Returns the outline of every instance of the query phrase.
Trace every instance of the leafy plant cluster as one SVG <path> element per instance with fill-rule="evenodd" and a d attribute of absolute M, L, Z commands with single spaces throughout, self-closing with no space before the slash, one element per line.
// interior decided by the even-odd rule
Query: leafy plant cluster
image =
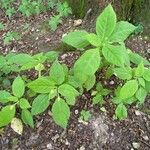
<path fill-rule="evenodd" d="M 13 5 L 15 1 L 16 0 L 2 0 L 0 3 L 0 7 L 5 10 L 6 16 L 8 16 L 10 18 L 17 12 L 19 11 L 24 16 L 28 17 L 32 15 L 40 14 L 41 13 L 50 10 L 48 9 L 52 9 L 57 10 L 55 11 L 59 13 L 50 18 L 49 23 L 50 26 L 53 31 L 55 31 L 60 23 L 62 23 L 62 19 L 63 17 L 67 17 L 72 13 L 71 9 L 68 4 L 67 2 L 62 3 L 62 2 L 54 0 L 21 0 L 20 4 L 19 4 L 18 8 L 15 8 Z"/>
<path fill-rule="evenodd" d="M 66 129 L 69 120 L 71 107 L 76 104 L 77 97 L 83 94 L 84 90 L 91 91 L 93 105 L 102 105 L 105 97 L 111 92 L 115 96 L 111 98 L 115 108 L 115 117 L 121 120 L 127 118 L 127 109 L 129 105 L 137 103 L 140 104 L 144 103 L 146 97 L 150 90 L 150 70 L 148 67 L 150 63 L 139 55 L 126 48 L 124 43 L 125 39 L 137 28 L 135 26 L 125 21 L 121 21 L 117 22 L 116 15 L 111 5 L 108 5 L 97 19 L 96 26 L 96 33 L 88 33 L 85 31 L 74 31 L 63 37 L 62 41 L 80 50 L 82 54 L 70 70 L 66 65 L 58 63 L 58 53 L 53 51 L 46 53 L 40 53 L 33 56 L 26 54 L 9 54 L 5 56 L 0 56 L 0 61 L 1 77 L 4 79 L 12 74 L 17 74 L 17 77 L 10 79 L 10 88 L 5 88 L 2 84 L 0 94 L 0 104 L 1 108 L 0 115 L 0 128 L 9 124 L 9 123 L 14 124 L 14 121 L 20 125 L 21 121 L 33 128 L 34 126 L 34 116 L 41 114 L 46 110 L 51 110 L 52 117 L 57 124 Z M 102 70 L 106 70 L 102 77 L 108 78 L 112 76 L 116 76 L 116 79 L 122 81 L 120 85 L 116 88 L 114 93 L 110 89 L 106 89 L 99 81 L 96 81 L 96 73 Z M 24 75 L 25 71 L 29 74 L 31 70 L 38 73 L 36 79 L 30 79 Z M 81 119 L 87 121 L 91 116 L 90 112 L 83 110 L 81 114 Z M 90 49 L 86 49 L 87 46 L 93 47 Z M 45 64 L 51 64 L 50 68 Z"/>

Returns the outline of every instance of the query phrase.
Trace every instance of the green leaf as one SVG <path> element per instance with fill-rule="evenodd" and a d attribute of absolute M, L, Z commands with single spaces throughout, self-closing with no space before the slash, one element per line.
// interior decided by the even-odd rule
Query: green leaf
<path fill-rule="evenodd" d="M 121 22 L 117 22 L 116 26 L 114 30 L 114 31 L 110 37 L 110 39 L 109 40 L 113 42 L 122 42 L 127 39 L 128 36 L 132 33 L 133 33 L 136 28 L 135 26 L 126 21 L 119 21 Z"/>
<path fill-rule="evenodd" d="M 101 46 L 101 42 L 100 39 L 96 34 L 92 33 L 87 35 L 87 39 L 90 43 L 92 45 L 97 47 Z"/>
<path fill-rule="evenodd" d="M 145 84 L 145 90 L 148 92 L 150 92 L 150 82 L 146 81 Z"/>
<path fill-rule="evenodd" d="M 26 110 L 28 109 L 23 109 L 21 113 L 21 118 L 25 124 L 29 125 L 30 127 L 34 128 L 33 116 L 31 115 L 30 111 Z"/>
<path fill-rule="evenodd" d="M 11 96 L 10 93 L 4 90 L 1 90 L 0 93 L 0 103 L 5 103 L 9 102 L 9 97 Z"/>
<path fill-rule="evenodd" d="M 79 94 L 77 90 L 75 89 L 73 89 L 75 88 L 68 84 L 63 84 L 58 88 L 58 92 L 63 96 L 65 97 L 63 98 L 65 98 L 67 103 L 70 105 L 74 105 L 75 104 L 76 96 L 80 95 Z"/>
<path fill-rule="evenodd" d="M 143 76 L 143 77 L 146 81 L 150 81 L 150 69 L 145 69 Z"/>
<path fill-rule="evenodd" d="M 25 85 L 23 80 L 19 75 L 13 82 L 12 87 L 12 91 L 14 95 L 15 96 L 19 98 L 22 97 L 25 91 Z"/>
<path fill-rule="evenodd" d="M 90 112 L 91 111 L 82 110 L 81 113 L 80 119 L 82 119 L 84 121 L 88 121 L 91 117 L 92 116 Z"/>
<path fill-rule="evenodd" d="M 79 49 L 82 48 L 83 48 L 89 45 L 89 43 L 86 36 L 89 34 L 87 32 L 83 30 L 84 31 L 80 30 L 82 31 L 76 31 L 72 32 L 67 35 L 63 37 L 62 41 L 67 44 Z"/>
<path fill-rule="evenodd" d="M 131 62 L 138 65 L 142 62 L 145 64 L 143 65 L 150 65 L 149 61 L 144 58 L 138 54 L 133 52 L 132 51 L 128 49 L 128 51 L 130 59 Z"/>
<path fill-rule="evenodd" d="M 45 94 L 40 94 L 42 95 L 39 95 L 33 100 L 31 112 L 32 115 L 37 115 L 43 112 L 48 108 L 49 104 L 49 95 Z"/>
<path fill-rule="evenodd" d="M 22 65 L 22 66 L 20 70 L 22 70 L 20 71 L 27 70 L 34 68 L 37 64 L 38 66 L 38 61 L 34 60 L 30 62 L 25 63 L 27 64 Z"/>
<path fill-rule="evenodd" d="M 114 71 L 115 76 L 117 76 L 119 78 L 123 80 L 130 80 L 132 77 L 132 71 L 130 67 L 122 67 L 120 68 L 115 68 Z"/>
<path fill-rule="evenodd" d="M 89 76 L 87 80 L 85 82 L 83 86 L 84 86 L 84 89 L 85 87 L 88 92 L 95 84 L 96 80 L 96 79 L 95 75 L 91 76 Z"/>
<path fill-rule="evenodd" d="M 36 80 L 31 82 L 27 84 L 28 88 L 29 88 L 33 91 L 39 93 L 48 93 L 52 90 L 50 89 L 54 89 L 55 87 L 55 82 L 50 79 L 46 77 L 42 77 L 37 79 Z"/>
<path fill-rule="evenodd" d="M 0 69 L 4 67 L 7 63 L 5 57 L 4 56 L 0 56 Z"/>
<path fill-rule="evenodd" d="M 81 77 L 83 77 L 82 82 L 84 79 L 84 82 L 88 79 L 84 77 L 87 76 L 93 76 L 98 69 L 100 65 L 100 56 L 99 49 L 91 49 L 89 50 L 88 50 L 82 55 L 81 56 L 75 63 L 74 68 L 74 73 L 77 78 L 81 79 Z"/>
<path fill-rule="evenodd" d="M 0 127 L 2 127 L 8 125 L 14 117 L 15 115 L 16 110 L 14 105 L 6 105 L 8 106 L 3 107 L 1 111 L 0 112 Z"/>
<path fill-rule="evenodd" d="M 27 99 L 21 98 L 19 102 L 19 105 L 21 109 L 27 109 L 31 107 Z"/>
<path fill-rule="evenodd" d="M 65 79 L 65 74 L 63 66 L 57 61 L 55 61 L 52 65 L 50 69 L 50 75 L 51 79 L 57 83 L 59 85 L 63 83 Z"/>
<path fill-rule="evenodd" d="M 57 99 L 53 105 L 52 108 L 52 116 L 56 124 L 60 125 L 62 128 L 66 128 L 67 126 L 70 115 L 70 109 L 67 104 L 63 99 Z"/>
<path fill-rule="evenodd" d="M 135 70 L 135 76 L 140 77 L 143 75 L 144 71 L 144 67 L 143 63 L 142 64 L 141 62 Z"/>
<path fill-rule="evenodd" d="M 110 37 L 110 36 L 114 30 L 116 25 L 116 15 L 111 5 L 108 5 L 97 19 L 96 24 L 96 32 L 99 37 L 100 37 L 101 41 L 105 40 L 105 39 Z"/>
<path fill-rule="evenodd" d="M 147 95 L 147 94 L 146 90 L 142 87 L 140 87 L 137 91 L 135 97 L 136 95 L 136 98 L 141 102 L 139 103 L 144 103 L 145 99 Z"/>
<path fill-rule="evenodd" d="M 127 113 L 127 107 L 126 109 L 125 105 L 123 105 L 122 103 L 118 105 L 115 111 L 115 113 L 116 117 L 120 120 L 126 119 L 128 114 Z"/>
<path fill-rule="evenodd" d="M 96 105 L 97 104 L 102 104 L 103 102 L 103 98 L 100 92 L 99 93 L 98 92 L 94 98 L 93 96 L 92 103 L 92 104 Z"/>
<path fill-rule="evenodd" d="M 145 80 L 142 78 L 138 78 L 138 81 L 141 86 L 145 88 Z"/>
<path fill-rule="evenodd" d="M 8 60 L 9 62 L 9 63 L 13 64 L 13 63 L 18 65 L 22 65 L 21 66 L 32 61 L 33 61 L 33 60 L 32 56 L 31 56 L 27 54 L 22 54 L 24 53 L 15 55 Z"/>
<path fill-rule="evenodd" d="M 108 62 L 117 66 L 123 66 L 125 62 L 125 56 L 124 58 L 125 54 L 125 47 L 121 45 L 113 46 L 115 45 L 112 45 L 108 44 L 104 46 L 102 50 L 102 52 L 105 58 Z"/>
<path fill-rule="evenodd" d="M 48 61 L 51 62 L 55 61 L 58 57 L 59 53 L 55 51 L 52 51 L 48 52 L 44 55 L 46 56 Z"/>
<path fill-rule="evenodd" d="M 138 89 L 138 84 L 137 80 L 129 80 L 131 81 L 127 81 L 123 86 L 120 91 L 120 93 L 119 98 L 123 100 L 123 99 L 127 99 L 131 97 L 135 94 Z"/>

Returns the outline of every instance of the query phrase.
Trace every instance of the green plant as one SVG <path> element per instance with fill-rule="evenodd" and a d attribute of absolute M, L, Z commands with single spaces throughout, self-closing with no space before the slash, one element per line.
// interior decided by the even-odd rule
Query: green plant
<path fill-rule="evenodd" d="M 21 38 L 21 36 L 16 32 L 8 32 L 4 35 L 3 40 L 4 38 L 4 43 L 5 45 L 9 44 L 13 41 L 16 40 L 20 40 Z"/>
<path fill-rule="evenodd" d="M 91 93 L 93 104 L 100 104 L 101 106 L 104 101 L 104 97 L 110 93 L 113 94 L 113 92 L 105 88 L 96 77 L 96 73 L 101 71 L 103 78 L 110 78 L 112 75 L 116 77 L 116 81 L 121 80 L 119 86 L 115 89 L 114 94 L 115 96 L 111 98 L 114 105 L 116 118 L 121 120 L 126 118 L 128 113 L 127 112 L 128 105 L 135 103 L 140 104 L 144 103 L 146 97 L 150 90 L 150 75 L 149 62 L 139 55 L 134 53 L 125 47 L 124 40 L 137 28 L 130 23 L 122 21 L 118 22 L 116 20 L 116 15 L 111 5 L 109 5 L 98 18 L 96 24 L 96 33 L 88 33 L 85 31 L 74 31 L 63 38 L 63 42 L 64 42 L 82 51 L 83 53 L 75 63 L 73 67 L 69 70 L 67 66 L 58 62 L 58 53 L 53 51 L 45 53 L 39 53 L 32 56 L 28 54 L 17 54 L 11 53 L 5 56 L 0 56 L 0 67 L 2 80 L 0 82 L 3 82 L 3 78 L 6 84 L 12 85 L 6 89 L 1 83 L 0 100 L 0 127 L 4 127 L 11 122 L 12 128 L 16 131 L 16 126 L 22 126 L 21 120 L 15 117 L 16 111 L 17 109 L 17 116 L 21 118 L 24 123 L 32 127 L 34 127 L 33 117 L 40 114 L 46 110 L 51 109 L 53 120 L 59 125 L 64 128 L 67 127 L 70 114 L 70 109 L 76 102 L 76 98 L 84 92 L 84 90 L 93 92 Z M 81 113 L 81 118 L 86 121 L 91 117 L 90 112 L 83 110 Z M 37 79 L 28 79 L 27 74 L 31 69 L 38 74 Z M 7 80 L 11 74 L 18 77 L 12 77 L 8 82 Z M 89 45 L 94 48 L 87 50 L 84 49 Z M 27 71 L 26 75 L 22 75 L 23 71 Z M 23 127 L 20 127 L 19 134 L 21 133 Z M 51 64 L 50 70 L 47 65 L 47 64 Z M 11 35 L 9 39 L 13 39 Z"/>
<path fill-rule="evenodd" d="M 46 8 L 42 0 L 36 0 L 38 1 L 33 0 L 35 1 L 23 0 L 22 1 L 18 9 L 23 15 L 28 17 L 35 14 L 38 14 L 46 10 Z"/>
<path fill-rule="evenodd" d="M 34 115 L 36 115 L 46 110 L 53 98 L 55 101 L 52 106 L 52 116 L 55 122 L 59 125 L 64 128 L 66 128 L 70 114 L 70 110 L 69 105 L 73 105 L 75 104 L 76 96 L 80 95 L 79 94 L 79 93 L 73 86 L 68 83 L 67 82 L 68 72 L 68 68 L 64 65 L 62 65 L 56 61 L 52 64 L 49 75 L 50 76 L 38 78 L 37 80 L 33 81 L 27 85 L 31 90 L 37 93 L 40 93 L 40 95 L 33 101 L 32 106 L 31 113 Z M 44 96 L 44 100 L 43 98 Z"/>
<path fill-rule="evenodd" d="M 89 121 L 89 119 L 91 118 L 91 114 L 90 111 L 82 110 L 80 115 L 80 119 L 84 121 Z"/>
<path fill-rule="evenodd" d="M 72 14 L 71 8 L 69 6 L 67 2 L 61 3 L 62 2 L 58 2 L 57 4 L 56 2 L 56 9 L 59 14 L 57 15 L 52 16 L 49 21 L 49 25 L 52 30 L 55 31 L 57 29 L 58 25 L 62 23 L 62 19 L 63 17 L 67 17 L 71 14 Z"/>
<path fill-rule="evenodd" d="M 72 13 L 72 11 L 67 2 L 63 2 L 65 3 L 58 3 L 57 6 L 57 10 L 61 16 L 68 17 L 70 13 L 71 15 Z"/>
<path fill-rule="evenodd" d="M 6 14 L 10 19 L 15 12 L 16 14 L 16 11 L 14 7 L 12 5 L 14 1 L 15 0 L 1 0 L 0 5 L 0 7 L 4 9 Z"/>
<path fill-rule="evenodd" d="M 103 68 L 114 68 L 114 74 L 119 77 L 123 80 L 128 80 L 124 85 L 116 90 L 117 96 L 117 100 L 118 104 L 115 113 L 118 119 L 123 119 L 127 117 L 127 109 L 124 104 L 125 103 L 130 104 L 138 100 L 143 103 L 145 98 L 147 94 L 146 89 L 139 84 L 144 84 L 145 80 L 148 81 L 149 77 L 144 80 L 142 74 L 145 71 L 148 76 L 149 69 L 144 68 L 144 65 L 149 65 L 150 63 L 143 58 L 138 55 L 128 50 L 125 46 L 124 42 L 129 35 L 135 31 L 136 27 L 133 25 L 125 21 L 121 21 L 117 22 L 115 13 L 111 5 L 107 6 L 101 14 L 97 19 L 96 24 L 96 33 L 88 33 L 85 31 L 75 31 L 70 33 L 63 38 L 62 41 L 80 50 L 85 48 L 89 45 L 96 47 L 85 51 L 81 56 L 75 63 L 73 70 L 74 72 L 74 76 L 79 79 L 83 86 L 85 83 L 91 85 L 90 90 L 94 85 L 95 81 L 94 76 L 97 71 Z M 98 103 L 102 101 L 102 96 L 103 92 L 101 90 L 93 99 L 93 103 Z M 131 62 L 138 65 L 137 69 L 131 67 Z M 135 75 L 133 74 L 133 70 L 135 70 Z"/>
<path fill-rule="evenodd" d="M 92 91 L 92 94 L 91 94 L 93 97 L 92 102 L 94 105 L 97 104 L 102 105 L 104 101 L 103 98 L 103 97 L 107 95 L 112 91 L 104 88 L 103 87 L 100 83 L 97 83 L 96 88 L 96 90 Z"/>
<path fill-rule="evenodd" d="M 60 23 L 62 23 L 61 16 L 60 15 L 56 15 L 52 17 L 51 17 L 49 21 L 49 25 L 53 31 L 55 31 Z"/>
<path fill-rule="evenodd" d="M 32 127 L 34 127 L 33 119 L 31 113 L 27 110 L 31 107 L 29 101 L 26 99 L 21 97 L 24 96 L 25 90 L 25 84 L 23 80 L 19 75 L 13 82 L 12 87 L 12 93 L 10 93 L 4 90 L 0 91 L 0 102 L 4 104 L 8 104 L 5 107 L 4 106 L 0 112 L 0 127 L 2 127 L 10 123 L 15 116 L 17 107 L 21 108 L 22 113 L 21 116 L 22 119 L 25 124 L 29 124 Z"/>

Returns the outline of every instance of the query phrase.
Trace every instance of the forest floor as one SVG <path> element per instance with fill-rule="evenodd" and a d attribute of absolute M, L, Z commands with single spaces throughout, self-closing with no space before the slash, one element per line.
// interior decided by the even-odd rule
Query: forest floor
<path fill-rule="evenodd" d="M 86 92 L 78 99 L 76 105 L 71 110 L 71 116 L 68 127 L 65 131 L 56 125 L 53 121 L 48 111 L 41 115 L 37 116 L 35 120 L 36 124 L 35 130 L 28 127 L 24 127 L 24 131 L 22 135 L 19 135 L 12 130 L 9 126 L 4 129 L 4 133 L 0 137 L 0 149 L 3 150 L 49 150 L 118 150 L 132 150 L 136 149 L 143 150 L 150 150 L 150 97 L 147 97 L 145 104 L 140 109 L 135 106 L 131 106 L 129 109 L 129 114 L 127 119 L 123 121 L 117 121 L 113 119 L 114 107 L 109 97 L 106 101 L 104 105 L 106 112 L 101 111 L 98 106 L 93 106 L 90 93 Z M 96 16 L 92 15 L 83 20 L 81 24 L 77 24 L 78 21 L 73 18 L 69 18 L 64 21 L 55 32 L 50 31 L 46 24 L 47 20 L 52 16 L 52 12 L 48 12 L 28 18 L 24 18 L 18 14 L 15 15 L 11 21 L 5 17 L 3 11 L 0 10 L 0 21 L 6 24 L 6 28 L 4 31 L 0 31 L 0 54 L 6 54 L 10 52 L 14 52 L 18 53 L 25 52 L 29 54 L 34 54 L 38 52 L 46 52 L 54 49 L 60 42 L 63 35 L 64 34 L 75 29 L 84 29 L 90 32 L 94 30 L 93 24 L 95 21 Z M 150 41 L 146 35 L 139 34 L 129 38 L 126 43 L 127 47 L 140 54 L 149 60 L 150 58 Z M 73 64 L 78 56 L 78 52 L 74 52 L 62 51 L 60 57 L 60 61 L 66 63 L 69 67 Z M 8 45 L 3 45 L 3 35 L 8 31 L 16 31 L 21 34 L 21 38 L 19 41 L 15 41 Z M 80 121 L 78 118 L 80 117 L 80 113 L 83 108 L 90 111 L 92 115 L 91 119 L 87 122 Z M 117 83 L 112 79 L 104 81 L 105 84 L 113 89 Z"/>

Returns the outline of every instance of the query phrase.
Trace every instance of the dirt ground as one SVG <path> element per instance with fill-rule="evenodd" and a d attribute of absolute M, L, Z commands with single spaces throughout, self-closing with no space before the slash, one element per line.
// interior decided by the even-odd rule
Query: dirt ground
<path fill-rule="evenodd" d="M 5 128 L 3 133 L 0 137 L 0 150 L 132 150 L 136 149 L 141 150 L 150 150 L 150 97 L 147 97 L 146 102 L 140 109 L 135 106 L 131 106 L 129 109 L 129 114 L 127 119 L 123 121 L 117 121 L 113 119 L 114 107 L 109 96 L 104 105 L 106 112 L 102 112 L 98 106 L 93 106 L 91 100 L 91 94 L 85 91 L 83 95 L 79 97 L 75 106 L 71 108 L 71 116 L 68 127 L 65 131 L 56 125 L 51 118 L 50 111 L 45 112 L 44 114 L 40 115 L 35 118 L 36 126 L 34 130 L 24 125 L 24 131 L 22 135 L 19 135 L 12 130 L 9 126 Z M 6 24 L 6 30 L 0 32 L 0 54 L 6 54 L 10 52 L 15 52 L 19 53 L 24 52 L 32 54 L 39 52 L 45 52 L 52 50 L 59 44 L 63 34 L 78 28 L 84 29 L 90 32 L 94 30 L 93 24 L 95 21 L 96 16 L 91 12 L 87 18 L 83 20 L 82 24 L 77 26 L 75 23 L 75 18 L 71 18 L 65 19 L 62 25 L 54 32 L 50 31 L 46 23 L 52 14 L 52 12 L 43 13 L 37 16 L 33 16 L 29 18 L 23 18 L 20 14 L 16 14 L 11 21 L 6 18 L 2 10 L 0 10 L 0 21 Z M 131 36 L 125 45 L 143 56 L 149 60 L 150 60 L 150 40 L 148 35 L 139 34 L 132 37 Z M 22 37 L 21 40 L 13 42 L 9 45 L 3 45 L 3 35 L 8 31 L 16 31 L 20 33 Z M 78 56 L 78 53 L 73 51 L 73 52 L 62 51 L 60 56 L 60 60 L 70 66 L 72 65 Z M 80 113 L 83 108 L 89 110 L 92 114 L 92 118 L 87 122 L 83 122 L 79 121 Z M 117 84 L 115 80 L 112 79 L 104 82 L 109 86 L 113 87 Z M 103 8 L 106 6 L 108 2 L 107 2 L 100 6 Z M 0 129 L 0 133 L 3 132 Z M 28 28 L 28 23 L 30 25 Z"/>

